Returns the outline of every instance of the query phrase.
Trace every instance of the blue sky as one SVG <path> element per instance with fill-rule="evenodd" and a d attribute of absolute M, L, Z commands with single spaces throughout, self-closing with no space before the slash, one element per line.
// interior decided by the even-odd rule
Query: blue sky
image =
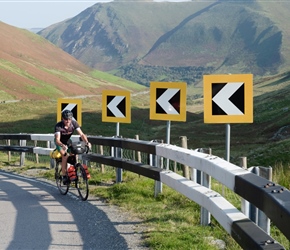
<path fill-rule="evenodd" d="M 44 0 L 0 0 L 0 21 L 16 27 L 29 29 L 34 28 L 45 28 L 53 24 L 60 22 L 64 20 L 75 16 L 87 8 L 93 5 L 98 2 L 108 2 L 112 0 L 108 0 Z M 188 1 L 190 0 L 167 0 L 177 2 Z M 135 0 L 120 0 L 122 1 L 126 1 L 130 2 Z M 166 0 L 155 0 L 159 2 L 166 1 Z"/>
<path fill-rule="evenodd" d="M 56 0 L 40 1 L 42 0 L 34 1 L 26 1 L 22 0 L 14 1 L 15 0 L 4 1 L 0 0 L 0 21 L 21 28 L 44 28 L 49 26 L 53 24 L 75 16 L 87 8 L 93 5 L 99 1 L 64 1 Z"/>

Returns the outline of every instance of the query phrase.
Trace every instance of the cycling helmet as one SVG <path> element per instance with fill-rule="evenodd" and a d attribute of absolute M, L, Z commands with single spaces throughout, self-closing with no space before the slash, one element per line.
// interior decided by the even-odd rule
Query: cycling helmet
<path fill-rule="evenodd" d="M 68 119 L 72 119 L 73 115 L 73 113 L 69 110 L 64 110 L 62 113 L 62 118 L 66 120 Z"/>

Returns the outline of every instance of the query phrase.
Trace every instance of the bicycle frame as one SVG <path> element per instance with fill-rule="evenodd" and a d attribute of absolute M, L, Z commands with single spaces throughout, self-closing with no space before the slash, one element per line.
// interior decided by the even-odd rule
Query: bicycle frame
<path fill-rule="evenodd" d="M 56 160 L 55 175 L 56 183 L 59 190 L 62 195 L 66 195 L 67 194 L 72 183 L 74 183 L 75 188 L 77 189 L 80 197 L 83 201 L 87 200 L 89 191 L 88 180 L 85 169 L 84 168 L 82 164 L 77 161 L 77 154 L 74 154 L 69 156 L 67 164 L 74 166 L 76 174 L 76 179 L 72 181 L 71 182 L 69 178 L 67 172 L 66 173 L 67 178 L 68 182 L 67 184 L 63 184 L 62 173 L 61 162 L 62 164 L 62 158 L 58 158 L 54 160 Z"/>

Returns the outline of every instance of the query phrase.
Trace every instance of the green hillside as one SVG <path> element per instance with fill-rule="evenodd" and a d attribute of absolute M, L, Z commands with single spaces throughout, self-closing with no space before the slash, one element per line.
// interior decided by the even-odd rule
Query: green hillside
<path fill-rule="evenodd" d="M 249 166 L 274 166 L 281 164 L 287 166 L 290 162 L 290 156 L 289 152 L 290 144 L 289 109 L 290 97 L 290 72 L 286 72 L 269 79 L 264 79 L 259 82 L 255 82 L 254 89 L 254 123 L 250 124 L 231 124 L 231 162 L 239 165 L 239 157 L 243 156 L 247 156 Z M 3 117 L 1 124 L 1 133 L 51 133 L 56 119 L 56 100 L 24 100 L 17 102 L 11 102 L 1 103 L 1 107 L 0 116 Z M 187 136 L 188 140 L 188 147 L 193 149 L 198 148 L 212 148 L 213 154 L 217 155 L 221 157 L 225 157 L 225 124 L 205 124 L 203 120 L 203 98 L 197 98 L 193 99 L 188 99 L 187 108 L 187 122 L 171 122 L 171 144 L 176 145 L 181 145 L 180 136 Z M 126 138 L 134 138 L 137 133 L 141 139 L 149 141 L 157 139 L 166 141 L 166 121 L 149 120 L 150 99 L 149 93 L 142 91 L 132 95 L 132 120 L 130 124 L 120 124 L 120 134 Z M 83 127 L 87 134 L 94 135 L 113 136 L 116 132 L 116 123 L 110 123 L 102 122 L 102 103 L 98 97 L 92 96 L 83 99 Z M 197 93 L 203 89 L 196 89 Z"/>
<path fill-rule="evenodd" d="M 61 97 L 78 96 L 88 96 L 95 95 L 100 96 L 103 89 L 125 89 L 133 92 L 145 89 L 138 84 L 129 81 L 122 78 L 113 76 L 88 67 L 73 57 L 40 36 L 25 30 L 19 29 L 0 22 L 0 31 L 2 35 L 0 42 L 0 84 L 1 88 L 0 95 L 0 101 L 31 99 L 33 100 L 54 99 Z"/>
<path fill-rule="evenodd" d="M 78 97 L 83 98 L 84 127 L 88 134 L 110 136 L 114 135 L 116 129 L 115 124 L 101 122 L 101 90 L 106 89 L 126 89 L 132 92 L 132 124 L 122 124 L 120 133 L 125 137 L 133 138 L 138 133 L 143 140 L 161 139 L 166 140 L 166 122 L 149 120 L 150 99 L 148 89 L 142 86 L 108 74 L 100 71 L 95 71 L 81 63 L 71 56 L 37 35 L 0 23 L 1 32 L 6 35 L 0 41 L 1 64 L 0 69 L 2 73 L 0 78 L 2 103 L 1 116 L 6 118 L 2 121 L 1 132 L 42 133 L 48 133 L 56 120 L 56 98 L 61 97 Z M 254 124 L 233 124 L 231 138 L 231 160 L 237 164 L 240 156 L 248 156 L 249 164 L 275 165 L 278 161 L 287 165 L 289 161 L 287 149 L 289 143 L 287 131 L 288 121 L 288 114 L 289 70 L 270 76 L 254 77 Z M 225 125 L 203 124 L 203 102 L 202 77 L 204 70 L 200 70 L 196 84 L 188 85 L 187 108 L 187 122 L 172 122 L 171 140 L 173 144 L 180 144 L 179 137 L 184 135 L 188 137 L 188 144 L 190 148 L 211 147 L 214 153 L 222 157 L 225 155 Z M 182 77 L 183 73 L 174 68 L 176 76 L 176 80 L 180 80 L 177 73 Z M 16 36 L 20 38 L 13 43 L 9 42 Z M 166 78 L 168 73 L 164 67 L 162 72 Z M 157 80 L 158 73 L 152 71 L 148 76 L 155 74 Z M 259 22 L 260 27 L 264 27 L 262 22 Z M 222 6 L 218 3 L 215 7 Z M 213 69 L 210 73 L 216 73 Z M 19 102 L 8 102 L 12 100 Z"/>

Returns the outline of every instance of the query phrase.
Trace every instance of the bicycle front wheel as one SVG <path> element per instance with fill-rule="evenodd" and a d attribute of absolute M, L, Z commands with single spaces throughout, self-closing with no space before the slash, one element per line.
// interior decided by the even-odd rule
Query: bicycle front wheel
<path fill-rule="evenodd" d="M 62 172 L 60 164 L 57 163 L 55 169 L 55 177 L 57 186 L 59 191 L 62 195 L 66 195 L 68 192 L 69 188 L 69 184 L 64 185 L 63 183 Z"/>
<path fill-rule="evenodd" d="M 77 163 L 76 167 L 76 171 L 77 179 L 75 182 L 76 183 L 76 187 L 78 191 L 80 197 L 83 201 L 87 200 L 89 192 L 88 180 L 87 177 L 86 172 L 82 164 L 78 163 Z"/>

